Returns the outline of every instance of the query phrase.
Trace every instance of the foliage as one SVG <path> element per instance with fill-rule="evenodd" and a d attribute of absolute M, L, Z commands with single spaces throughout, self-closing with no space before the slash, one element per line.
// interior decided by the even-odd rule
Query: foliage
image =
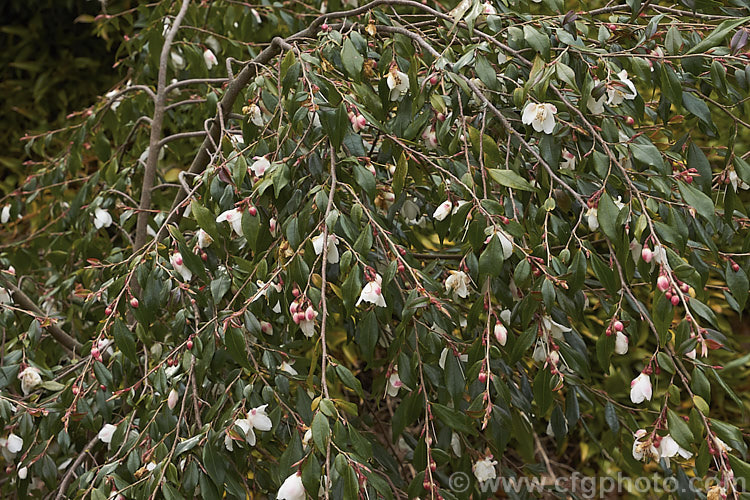
<path fill-rule="evenodd" d="M 718 499 L 722 493 L 738 498 L 750 466 L 739 422 L 719 419 L 729 404 L 743 414 L 748 400 L 725 381 L 722 369 L 747 363 L 716 309 L 746 310 L 749 237 L 746 195 L 750 177 L 743 111 L 748 107 L 748 4 L 692 3 L 693 12 L 637 1 L 574 13 L 557 0 L 537 4 L 461 2 L 452 9 L 406 0 L 378 0 L 358 8 L 304 4 L 250 6 L 231 1 L 197 2 L 183 0 L 114 11 L 96 21 L 102 33 L 123 33 L 117 63 L 130 77 L 63 131 L 31 140 L 28 147 L 45 160 L 3 206 L 4 240 L 0 297 L 4 340 L 0 382 L 0 437 L 10 478 L 0 483 L 3 493 L 96 497 L 237 498 L 294 491 L 299 479 L 312 498 L 490 497 L 479 481 L 499 476 L 552 478 L 581 469 L 591 476 L 661 474 Z M 464 490 L 452 480 L 458 472 L 472 479 Z"/>

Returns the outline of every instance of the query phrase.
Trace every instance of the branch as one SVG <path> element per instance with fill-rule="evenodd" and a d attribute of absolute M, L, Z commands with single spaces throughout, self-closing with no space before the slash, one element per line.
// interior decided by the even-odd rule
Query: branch
<path fill-rule="evenodd" d="M 12 290 L 15 302 L 22 307 L 34 313 L 37 317 L 49 318 L 18 286 L 11 282 L 0 272 L 0 279 L 6 288 L 10 288 Z M 75 339 L 69 335 L 56 325 L 52 323 L 46 327 L 52 337 L 60 343 L 69 353 L 75 355 L 77 351 L 80 355 L 82 345 Z"/>
<path fill-rule="evenodd" d="M 61 482 L 55 500 L 62 500 L 65 496 L 65 491 L 70 481 L 75 470 L 81 463 L 85 457 L 87 452 L 94 446 L 99 439 L 97 435 L 87 443 L 76 459 L 71 465 Z"/>
<path fill-rule="evenodd" d="M 190 1 L 184 0 L 172 26 L 168 32 L 161 52 L 154 112 L 151 125 L 151 131 L 149 143 L 149 152 L 144 173 L 136 230 L 134 253 L 143 247 L 146 241 L 153 185 L 158 163 L 158 156 L 165 112 L 166 100 L 168 94 L 167 77 L 168 62 L 173 41 L 186 14 Z"/>

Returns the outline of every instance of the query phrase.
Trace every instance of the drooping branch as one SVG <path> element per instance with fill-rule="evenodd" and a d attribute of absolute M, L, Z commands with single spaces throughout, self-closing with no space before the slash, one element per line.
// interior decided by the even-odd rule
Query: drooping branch
<path fill-rule="evenodd" d="M 135 247 L 134 251 L 138 251 L 146 243 L 148 223 L 150 216 L 149 210 L 151 205 L 152 189 L 157 168 L 166 103 L 168 93 L 167 78 L 168 65 L 172 44 L 179 28 L 187 12 L 190 0 L 183 0 L 180 10 L 166 36 L 160 57 L 154 113 L 152 119 L 147 161 L 144 172 L 136 229 Z"/>

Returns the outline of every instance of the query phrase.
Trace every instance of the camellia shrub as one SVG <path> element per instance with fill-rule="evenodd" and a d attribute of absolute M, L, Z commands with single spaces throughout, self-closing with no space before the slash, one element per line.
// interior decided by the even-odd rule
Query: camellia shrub
<path fill-rule="evenodd" d="M 621 494 L 740 499 L 750 477 L 743 427 L 746 423 L 745 338 L 735 326 L 748 302 L 748 110 L 748 2 L 687 2 L 683 9 L 635 0 L 598 8 L 552 0 L 443 3 L 379 0 L 360 6 L 305 2 L 251 4 L 181 1 L 109 7 L 95 22 L 110 38 L 123 31 L 116 67 L 127 79 L 61 130 L 26 142 L 37 161 L 16 191 L 2 200 L 0 417 L 1 495 L 55 498 L 487 498 L 503 491 L 514 498 L 575 495 L 575 478 L 616 478 Z M 670 480 L 672 490 L 624 479 Z"/>

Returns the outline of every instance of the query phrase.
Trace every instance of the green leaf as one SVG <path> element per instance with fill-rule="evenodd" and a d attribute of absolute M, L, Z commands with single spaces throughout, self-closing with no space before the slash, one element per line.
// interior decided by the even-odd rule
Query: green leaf
<path fill-rule="evenodd" d="M 319 452 L 325 455 L 328 441 L 330 434 L 330 426 L 327 418 L 323 413 L 319 411 L 314 416 L 311 428 L 314 442 Z"/>
<path fill-rule="evenodd" d="M 529 45 L 546 59 L 549 59 L 550 51 L 550 37 L 544 34 L 527 23 L 523 28 L 524 38 Z"/>
<path fill-rule="evenodd" d="M 211 281 L 210 288 L 214 303 L 218 303 L 229 290 L 231 285 L 231 280 L 228 275 L 224 274 Z"/>
<path fill-rule="evenodd" d="M 370 170 L 369 170 L 359 163 L 354 165 L 354 175 L 357 183 L 371 199 L 375 199 L 375 195 L 376 181 L 375 177 Z"/>
<path fill-rule="evenodd" d="M 204 445 L 202 459 L 203 465 L 208 475 L 215 484 L 220 487 L 224 484 L 224 480 L 226 473 L 227 462 L 221 455 L 213 444 L 209 441 Z"/>
<path fill-rule="evenodd" d="M 673 103 L 679 106 L 682 102 L 682 98 L 683 92 L 679 78 L 674 70 L 669 64 L 661 64 L 661 86 L 665 96 Z"/>
<path fill-rule="evenodd" d="M 488 169 L 488 172 L 491 178 L 501 185 L 510 188 L 519 190 L 530 191 L 534 190 L 533 186 L 524 178 L 512 170 Z"/>
<path fill-rule="evenodd" d="M 394 175 L 393 182 L 393 191 L 396 198 L 399 197 L 405 185 L 406 177 L 408 170 L 408 161 L 406 157 L 405 153 L 402 153 L 397 163 Z"/>
<path fill-rule="evenodd" d="M 246 350 L 246 346 L 245 339 L 239 328 L 229 327 L 225 333 L 225 345 L 232 358 L 242 366 L 247 369 L 251 369 Z"/>
<path fill-rule="evenodd" d="M 688 206 L 694 208 L 697 212 L 699 214 L 710 221 L 714 219 L 715 211 L 714 205 L 711 199 L 705 194 L 692 186 L 682 182 L 678 182 L 679 190 L 682 197 Z"/>
<path fill-rule="evenodd" d="M 712 33 L 703 39 L 697 44 L 689 50 L 688 50 L 686 54 L 694 54 L 706 52 L 709 49 L 721 44 L 726 36 L 734 29 L 740 26 L 745 25 L 750 21 L 750 17 L 743 18 L 734 20 L 730 19 L 724 21 L 716 27 Z"/>
<path fill-rule="evenodd" d="M 664 164 L 662 156 L 658 148 L 652 144 L 631 143 L 630 146 L 631 151 L 635 159 L 647 165 L 655 167 L 658 171 L 664 171 Z"/>
<path fill-rule="evenodd" d="M 617 223 L 618 217 L 620 210 L 615 204 L 614 202 L 607 192 L 604 192 L 600 198 L 598 206 L 597 216 L 601 229 L 608 238 L 615 243 L 619 242 L 621 233 L 623 226 Z"/>
<path fill-rule="evenodd" d="M 498 237 L 492 236 L 489 243 L 481 254 L 479 260 L 479 270 L 481 275 L 498 276 L 502 270 L 504 260 L 502 246 Z"/>
<path fill-rule="evenodd" d="M 687 423 L 671 409 L 667 409 L 667 416 L 669 433 L 680 446 L 686 449 L 690 449 L 694 441 L 693 435 Z"/>
<path fill-rule="evenodd" d="M 349 75 L 356 80 L 358 80 L 363 67 L 364 59 L 352 42 L 350 38 L 346 38 L 343 43 L 343 47 L 341 53 L 341 57 L 344 68 Z"/>
<path fill-rule="evenodd" d="M 348 368 L 340 364 L 336 366 L 336 372 L 344 385 L 349 388 L 355 391 L 355 392 L 359 397 L 363 398 L 365 397 L 361 383 L 353 374 Z"/>
<path fill-rule="evenodd" d="M 538 406 L 540 415 L 546 415 L 553 401 L 553 398 L 551 385 L 552 375 L 549 370 L 543 368 L 538 371 L 533 383 L 534 400 Z"/>
<path fill-rule="evenodd" d="M 701 99 L 695 96 L 693 93 L 684 91 L 682 95 L 682 102 L 685 109 L 694 115 L 700 120 L 713 129 L 715 124 L 713 123 L 710 110 L 705 102 Z"/>
<path fill-rule="evenodd" d="M 431 403 L 430 407 L 439 420 L 453 429 L 459 432 L 476 435 L 477 433 L 472 420 L 468 416 L 466 413 L 457 410 L 437 403 Z"/>
<path fill-rule="evenodd" d="M 119 318 L 114 320 L 113 327 L 113 333 L 115 344 L 122 353 L 127 358 L 132 362 L 137 365 L 139 362 L 137 354 L 135 341 L 132 333 Z"/>
<path fill-rule="evenodd" d="M 738 303 L 740 312 L 745 309 L 744 308 L 748 298 L 748 290 L 750 286 L 747 275 L 743 269 L 741 268 L 736 272 L 732 270 L 732 265 L 727 261 L 725 271 L 725 278 L 730 291 L 737 302 Z"/>

